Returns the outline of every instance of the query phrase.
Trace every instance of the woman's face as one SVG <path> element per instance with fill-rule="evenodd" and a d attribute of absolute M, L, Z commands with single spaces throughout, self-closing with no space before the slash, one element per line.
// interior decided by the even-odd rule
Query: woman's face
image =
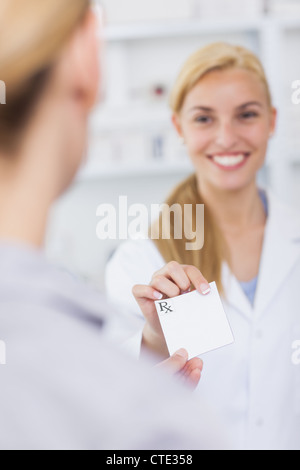
<path fill-rule="evenodd" d="M 255 180 L 258 171 L 264 164 L 269 139 L 275 128 L 276 110 L 270 109 L 265 88 L 263 84 L 253 72 L 241 69 L 233 69 L 224 71 L 215 71 L 206 75 L 187 95 L 180 113 L 173 116 L 173 123 L 184 140 L 200 181 L 208 183 L 221 190 L 236 190 L 241 189 Z"/>

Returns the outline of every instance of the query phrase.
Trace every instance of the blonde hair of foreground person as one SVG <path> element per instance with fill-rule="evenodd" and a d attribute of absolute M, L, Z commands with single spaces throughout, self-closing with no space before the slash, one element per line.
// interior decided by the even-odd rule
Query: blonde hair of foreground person
<path fill-rule="evenodd" d="M 2 151 L 13 152 L 17 149 L 23 134 L 25 125 L 51 73 L 52 68 L 62 48 L 85 15 L 90 5 L 90 0 L 1 0 L 0 5 L 0 79 L 5 82 L 7 93 L 7 105 L 0 107 L 0 146 Z"/>
<path fill-rule="evenodd" d="M 187 251 L 185 247 L 187 241 L 184 236 L 180 239 L 174 239 L 174 224 L 175 216 L 171 222 L 171 234 L 170 239 L 164 239 L 162 233 L 162 219 L 165 213 L 161 214 L 160 218 L 151 229 L 151 233 L 155 235 L 158 239 L 153 240 L 166 262 L 175 261 L 181 264 L 195 265 L 208 281 L 216 281 L 220 291 L 224 294 L 224 290 L 221 279 L 222 275 L 222 265 L 225 260 L 230 265 L 229 251 L 217 223 L 213 218 L 201 194 L 201 190 L 198 186 L 196 175 L 194 174 L 176 187 L 165 202 L 169 206 L 179 204 L 182 209 L 181 213 L 184 214 L 184 204 L 193 204 L 191 225 L 194 232 L 196 228 L 196 204 L 205 204 L 204 247 L 200 250 Z M 242 47 L 230 45 L 225 43 L 215 43 L 201 49 L 191 56 L 184 65 L 176 81 L 170 96 L 170 105 L 174 114 L 179 114 L 181 110 L 187 95 L 201 80 L 211 72 L 218 70 L 220 71 L 234 69 L 248 70 L 254 73 L 264 86 L 269 106 L 272 108 L 272 100 L 270 90 L 263 66 L 257 57 L 250 51 Z M 165 216 L 169 217 L 169 212 Z"/>

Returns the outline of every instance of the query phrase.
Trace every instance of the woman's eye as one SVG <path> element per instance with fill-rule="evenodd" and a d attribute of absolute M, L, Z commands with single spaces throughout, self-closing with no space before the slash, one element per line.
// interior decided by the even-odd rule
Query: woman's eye
<path fill-rule="evenodd" d="M 199 123 L 206 124 L 210 122 L 211 122 L 212 119 L 208 116 L 200 116 L 196 118 L 195 117 L 195 122 Z"/>
<path fill-rule="evenodd" d="M 247 112 L 242 114 L 239 116 L 243 119 L 247 119 L 245 120 L 257 117 L 259 115 L 255 112 Z"/>

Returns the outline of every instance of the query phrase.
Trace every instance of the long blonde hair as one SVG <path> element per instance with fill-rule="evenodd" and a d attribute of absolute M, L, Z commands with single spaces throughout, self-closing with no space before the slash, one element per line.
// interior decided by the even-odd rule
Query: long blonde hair
<path fill-rule="evenodd" d="M 52 67 L 64 45 L 84 16 L 90 4 L 89 0 L 1 0 L 0 7 L 0 80 L 5 81 L 7 97 L 5 105 L 0 105 L 0 148 L 11 150 L 17 146 L 18 139 L 30 115 L 32 109 L 41 91 L 49 78 Z"/>
<path fill-rule="evenodd" d="M 216 281 L 220 292 L 225 295 L 222 283 L 222 265 L 225 260 L 230 266 L 230 255 L 224 237 L 201 194 L 201 189 L 198 185 L 196 175 L 193 175 L 176 187 L 165 203 L 171 206 L 178 203 L 182 208 L 184 214 L 184 204 L 190 204 L 194 207 L 198 204 L 205 204 L 204 231 L 204 247 L 199 251 L 186 251 L 187 240 L 183 237 L 181 240 L 174 237 L 174 219 L 171 225 L 170 239 L 164 239 L 159 229 L 163 224 L 163 213 L 150 232 L 160 233 L 159 239 L 153 241 L 157 246 L 161 254 L 166 262 L 176 261 L 182 264 L 190 264 L 196 266 L 203 274 L 209 282 Z M 272 100 L 270 90 L 264 69 L 258 58 L 250 51 L 242 47 L 230 45 L 225 43 L 215 43 L 201 49 L 191 56 L 184 65 L 176 81 L 170 96 L 170 105 L 173 113 L 180 113 L 186 97 L 191 90 L 199 83 L 204 76 L 216 70 L 243 69 L 253 72 L 264 85 L 269 106 L 272 107 Z"/>

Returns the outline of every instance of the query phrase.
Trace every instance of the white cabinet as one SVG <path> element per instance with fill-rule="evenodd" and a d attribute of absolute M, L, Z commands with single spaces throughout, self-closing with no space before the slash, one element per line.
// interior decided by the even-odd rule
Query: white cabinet
<path fill-rule="evenodd" d="M 205 20 L 195 15 L 189 18 L 166 20 L 142 20 L 129 23 L 119 21 L 106 27 L 105 86 L 104 101 L 95 110 L 90 123 L 90 144 L 87 163 L 79 176 L 79 180 L 58 205 L 54 212 L 47 246 L 50 259 L 103 287 L 103 274 L 106 261 L 120 241 L 99 241 L 96 237 L 96 209 L 100 203 L 109 203 L 117 207 L 118 195 L 127 195 L 130 203 L 142 203 L 147 206 L 164 201 L 170 190 L 193 169 L 171 126 L 167 95 L 178 72 L 186 58 L 197 49 L 213 41 L 227 41 L 248 47 L 260 56 L 265 66 L 270 83 L 275 104 L 279 110 L 279 119 L 276 137 L 272 139 L 268 153 L 267 165 L 260 174 L 260 181 L 269 183 L 282 198 L 300 206 L 300 106 L 292 103 L 292 83 L 300 78 L 300 18 L 295 15 L 257 16 L 249 13 L 245 8 L 255 0 L 244 1 L 236 0 L 246 11 L 237 18 L 232 15 L 227 18 L 216 16 Z M 201 9 L 195 9 L 195 4 L 200 5 L 199 0 L 195 0 L 193 11 L 200 15 Z M 118 0 L 129 6 L 129 0 Z M 142 4 L 151 0 L 135 0 Z M 208 4 L 217 0 L 205 0 Z M 106 0 L 112 4 L 116 0 Z"/>
<path fill-rule="evenodd" d="M 153 0 L 149 1 L 141 0 L 101 0 L 105 8 L 108 22 L 115 23 L 122 23 L 130 21 L 153 20 L 177 19 L 190 18 L 194 4 L 194 0 Z"/>
<path fill-rule="evenodd" d="M 107 26 L 105 30 L 106 45 L 104 87 L 104 101 L 96 108 L 91 120 L 88 164 L 79 175 L 79 179 L 137 175 L 153 175 L 163 172 L 181 173 L 185 169 L 187 173 L 191 167 L 188 158 L 171 125 L 171 115 L 168 105 L 167 97 L 177 74 L 186 58 L 197 49 L 213 41 L 225 41 L 246 46 L 258 54 L 264 63 L 271 86 L 274 102 L 280 111 L 277 133 L 270 145 L 267 161 L 267 167 L 263 173 L 276 192 L 288 199 L 290 171 L 295 171 L 295 162 L 300 164 L 300 107 L 292 103 L 292 83 L 300 77 L 300 18 L 295 18 L 262 15 L 261 1 L 259 5 L 253 6 L 253 15 L 245 13 L 238 18 L 186 18 L 187 13 L 180 12 L 184 18 L 180 20 L 116 22 Z M 188 2 L 192 12 L 192 2 Z M 254 10 L 261 14 L 255 15 Z M 211 0 L 212 4 L 218 0 Z M 128 1 L 123 3 L 129 5 Z"/>

